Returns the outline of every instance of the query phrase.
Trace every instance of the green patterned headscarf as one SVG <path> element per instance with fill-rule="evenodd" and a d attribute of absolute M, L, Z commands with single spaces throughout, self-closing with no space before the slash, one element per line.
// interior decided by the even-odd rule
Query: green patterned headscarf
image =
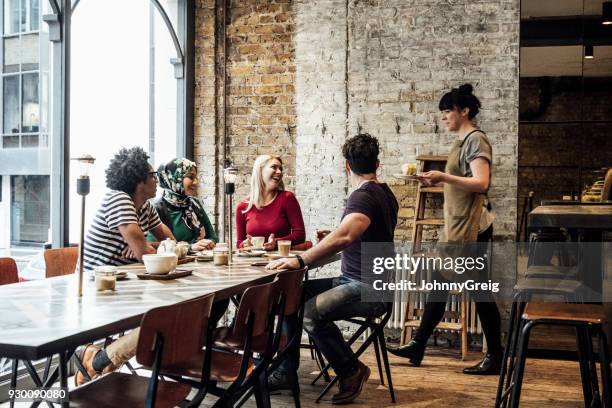
<path fill-rule="evenodd" d="M 194 197 L 186 196 L 183 184 L 183 179 L 192 169 L 196 169 L 196 163 L 187 159 L 184 158 L 180 159 L 175 159 L 165 164 L 160 165 L 158 169 L 158 174 L 160 186 L 164 189 L 162 199 L 166 201 L 171 205 L 178 208 L 183 209 L 183 222 L 192 230 L 199 230 L 201 226 L 199 218 L 204 211 L 198 199 Z"/>

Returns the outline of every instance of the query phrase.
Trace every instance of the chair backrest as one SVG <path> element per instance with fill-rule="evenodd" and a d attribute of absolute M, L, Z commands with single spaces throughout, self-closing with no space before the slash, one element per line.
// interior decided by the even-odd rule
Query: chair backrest
<path fill-rule="evenodd" d="M 17 265 L 13 258 L 7 257 L 2 257 L 0 260 L 0 285 L 10 284 L 19 282 Z"/>
<path fill-rule="evenodd" d="M 78 257 L 78 247 L 67 247 L 65 248 L 48 249 L 44 251 L 44 255 L 46 275 L 47 278 L 66 275 L 74 273 L 76 269 Z"/>
<path fill-rule="evenodd" d="M 607 172 L 605 177 L 603 190 L 602 191 L 602 201 L 605 201 L 612 200 L 612 168 L 609 168 Z"/>
<path fill-rule="evenodd" d="M 253 286 L 245 290 L 241 298 L 232 330 L 231 338 L 245 340 L 249 335 L 249 325 L 252 325 L 250 334 L 254 337 L 259 336 L 267 332 L 268 324 L 270 320 L 271 311 L 275 300 L 273 296 L 277 289 L 278 285 L 278 280 L 276 277 L 273 282 L 265 284 Z"/>
<path fill-rule="evenodd" d="M 303 282 L 306 271 L 307 273 L 307 268 L 303 268 L 303 269 L 281 272 L 277 275 L 278 283 L 274 296 L 277 300 L 280 294 L 284 294 L 285 296 L 284 315 L 289 316 L 293 315 L 298 311 L 300 304 L 303 286 Z"/>
<path fill-rule="evenodd" d="M 155 308 L 145 313 L 142 319 L 136 355 L 137 362 L 145 366 L 153 366 L 155 360 L 156 350 L 155 346 L 159 336 L 161 336 L 163 343 L 161 362 L 161 367 L 185 361 L 199 353 L 205 344 L 208 321 L 214 299 L 214 293 L 201 298 L 172 305 Z"/>

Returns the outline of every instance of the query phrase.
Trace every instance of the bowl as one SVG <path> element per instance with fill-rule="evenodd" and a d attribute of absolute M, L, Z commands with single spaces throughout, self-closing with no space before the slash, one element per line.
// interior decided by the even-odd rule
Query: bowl
<path fill-rule="evenodd" d="M 161 275 L 166 274 L 174 270 L 177 264 L 178 258 L 176 254 L 146 254 L 142 257 L 147 273 L 152 274 Z"/>

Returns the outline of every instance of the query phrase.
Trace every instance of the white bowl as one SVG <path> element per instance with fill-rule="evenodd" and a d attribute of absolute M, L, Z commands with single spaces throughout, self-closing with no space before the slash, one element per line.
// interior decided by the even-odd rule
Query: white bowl
<path fill-rule="evenodd" d="M 176 268 L 177 264 L 178 257 L 174 254 L 146 254 L 142 257 L 147 273 L 152 274 L 160 274 L 158 275 L 166 274 L 172 271 Z"/>

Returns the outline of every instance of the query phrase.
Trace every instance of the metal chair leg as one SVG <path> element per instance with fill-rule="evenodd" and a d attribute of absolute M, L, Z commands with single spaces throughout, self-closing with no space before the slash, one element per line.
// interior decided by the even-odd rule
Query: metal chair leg
<path fill-rule="evenodd" d="M 581 378 L 583 393 L 584 404 L 585 408 L 589 408 L 592 400 L 593 400 L 592 388 L 587 349 L 585 334 L 583 329 L 579 327 L 576 327 L 577 347 Z"/>
<path fill-rule="evenodd" d="M 385 385 L 381 362 L 381 358 L 380 356 L 378 336 L 375 339 L 373 344 L 376 358 L 379 375 L 381 385 Z"/>
<path fill-rule="evenodd" d="M 518 305 L 515 300 L 512 304 L 506 341 L 506 346 L 505 348 L 499 377 L 495 403 L 494 408 L 500 408 L 501 399 L 502 395 L 506 388 L 506 383 L 510 381 L 506 381 L 506 376 L 508 369 L 508 358 L 514 358 L 514 356 L 510 357 L 510 350 L 512 346 L 512 340 L 514 328 Z"/>
<path fill-rule="evenodd" d="M 525 366 L 530 332 L 531 328 L 534 326 L 533 322 L 524 323 L 521 328 L 519 342 L 516 370 L 513 377 L 513 387 L 509 404 L 511 408 L 518 408 L 520 397 Z"/>
<path fill-rule="evenodd" d="M 382 330 L 378 331 L 379 339 L 379 345 L 381 349 L 382 357 L 386 373 L 387 378 L 387 382 L 389 389 L 390 394 L 392 403 L 395 403 L 396 401 L 393 385 L 387 351 L 386 346 L 386 342 L 384 338 L 384 334 Z"/>
<path fill-rule="evenodd" d="M 607 341 L 605 333 L 601 327 L 597 327 L 599 343 L 598 351 L 599 351 L 601 375 L 602 379 L 604 407 L 612 407 L 612 380 L 610 372 L 610 361 Z"/>
<path fill-rule="evenodd" d="M 601 404 L 601 400 L 597 372 L 595 362 L 594 354 L 592 344 L 592 337 L 591 332 L 588 326 L 584 326 L 582 329 L 584 334 L 586 350 L 587 360 L 587 366 L 589 370 L 589 378 L 591 382 L 591 388 L 593 399 L 591 402 L 591 407 L 594 403 L 598 406 L 602 405 Z"/>

